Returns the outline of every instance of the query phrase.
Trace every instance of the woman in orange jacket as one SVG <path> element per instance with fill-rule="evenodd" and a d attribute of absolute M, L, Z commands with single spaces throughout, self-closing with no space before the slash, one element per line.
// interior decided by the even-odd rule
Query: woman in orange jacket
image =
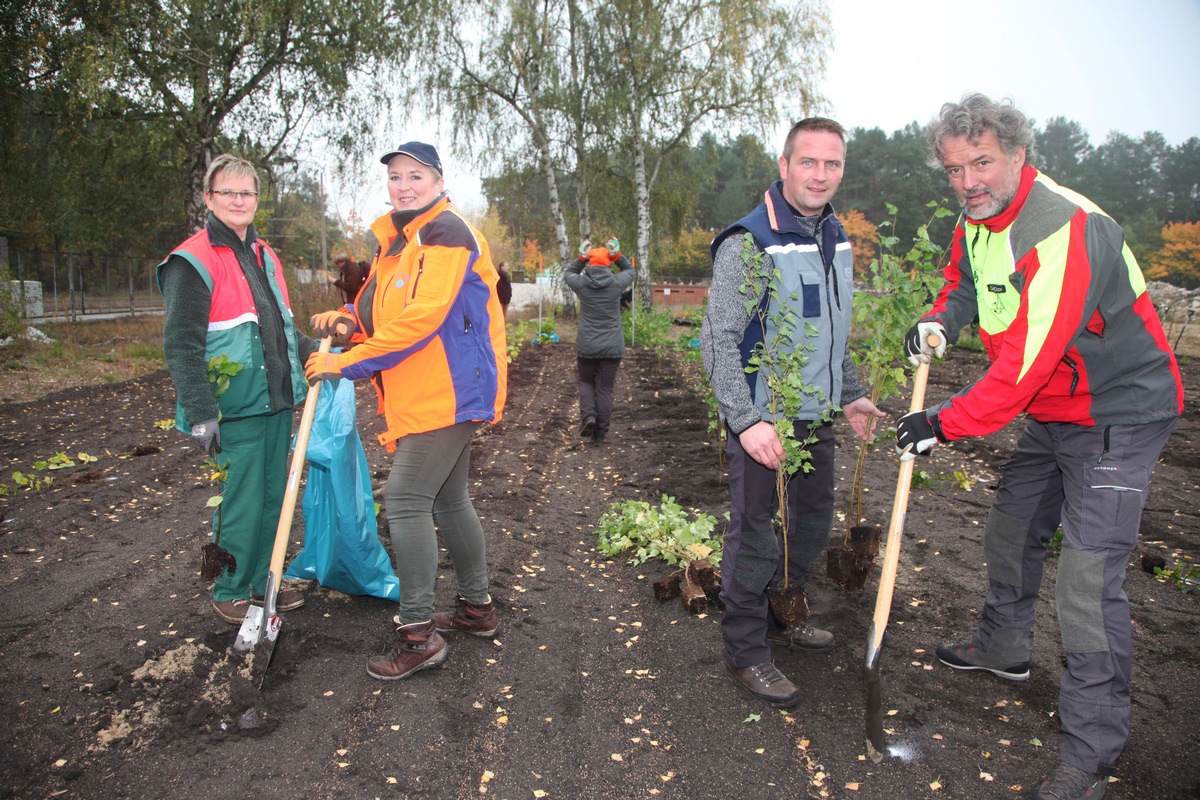
<path fill-rule="evenodd" d="M 440 159 L 433 145 L 412 141 L 383 156 L 393 211 L 371 224 L 380 245 L 366 282 L 351 305 L 312 317 L 317 335 L 348 335 L 357 345 L 343 353 L 315 354 L 305 365 L 309 381 L 339 378 L 372 379 L 388 429 L 378 438 L 395 456 L 384 496 L 400 585 L 400 610 L 392 621 L 397 644 L 389 654 L 371 657 L 366 668 L 372 677 L 394 681 L 443 663 L 448 651 L 440 632 L 458 631 L 485 637 L 494 636 L 500 624 L 489 594 L 483 529 L 468 492 L 470 440 L 482 422 L 499 422 L 506 395 L 506 351 L 504 318 L 496 292 L 497 276 L 486 241 L 454 208 L 445 193 Z M 454 563 L 459 600 L 453 612 L 433 613 L 438 551 L 435 522 Z"/>

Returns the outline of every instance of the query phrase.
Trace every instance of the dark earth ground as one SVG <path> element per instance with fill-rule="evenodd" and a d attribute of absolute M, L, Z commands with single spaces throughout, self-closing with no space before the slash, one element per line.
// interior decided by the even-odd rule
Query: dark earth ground
<path fill-rule="evenodd" d="M 528 346 L 512 369 L 505 421 L 482 432 L 474 446 L 474 495 L 489 537 L 493 592 L 505 626 L 495 640 L 453 638 L 446 666 L 394 684 L 368 678 L 364 659 L 389 647 L 391 603 L 307 586 L 307 607 L 287 615 L 278 655 L 261 694 L 236 677 L 235 630 L 212 615 L 198 570 L 212 490 L 198 453 L 181 435 L 153 424 L 172 417 L 173 391 L 164 373 L 111 386 L 61 391 L 30 403 L 0 405 L 0 448 L 4 478 L 60 451 L 95 455 L 99 460 L 55 472 L 50 487 L 0 496 L 0 747 L 0 795 L 24 798 L 734 798 L 1026 798 L 1056 763 L 1056 696 L 1062 657 L 1053 605 L 1053 558 L 1044 581 L 1031 678 L 1021 685 L 945 668 L 932 656 L 935 645 L 971 632 L 984 590 L 981 538 L 998 466 L 1014 441 L 1017 425 L 988 438 L 947 445 L 919 465 L 932 478 L 912 493 L 891 620 L 883 648 L 883 692 L 890 757 L 877 765 L 865 759 L 861 660 L 878 577 L 862 593 L 845 593 L 821 575 L 809 582 L 815 622 L 838 633 L 838 648 L 820 657 L 779 650 L 775 662 L 807 690 L 803 703 L 784 714 L 739 695 L 722 672 L 718 612 L 696 617 L 653 599 L 650 582 L 670 568 L 603 559 L 592 549 L 596 519 L 616 500 L 674 495 L 683 505 L 722 517 L 728 501 L 715 448 L 706 442 L 705 412 L 673 357 L 633 349 L 618 378 L 616 419 L 606 449 L 581 446 L 577 438 L 573 347 Z M 1200 555 L 1200 415 L 1200 369 L 1195 359 L 1185 362 L 1190 405 L 1157 470 L 1128 584 L 1136 630 L 1132 735 L 1107 798 L 1200 798 L 1200 602 L 1139 569 L 1141 554 Z M 888 447 L 868 462 L 868 515 L 887 527 L 898 466 Z M 946 396 L 984 368 L 980 354 L 954 350 L 932 373 L 930 400 Z M 360 391 L 362 429 L 377 488 L 387 463 L 374 439 L 373 398 Z M 438 600 L 448 608 L 454 594 L 446 561 Z M 840 474 L 848 477 L 854 454 L 849 445 L 839 453 Z M 957 470 L 969 475 L 969 490 L 946 478 Z M 893 414 L 908 402 L 895 397 L 885 407 Z"/>

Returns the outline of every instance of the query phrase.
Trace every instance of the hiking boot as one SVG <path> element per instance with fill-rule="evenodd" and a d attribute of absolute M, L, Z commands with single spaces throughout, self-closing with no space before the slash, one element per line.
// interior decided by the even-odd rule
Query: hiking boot
<path fill-rule="evenodd" d="M 1083 798 L 1090 800 L 1097 800 L 1103 796 L 1108 782 L 1108 776 L 1099 774 L 1087 773 L 1071 765 L 1060 763 L 1054 774 L 1042 784 L 1035 796 L 1034 800 L 1079 800 Z"/>
<path fill-rule="evenodd" d="M 432 619 L 424 622 L 401 625 L 395 631 L 397 643 L 390 654 L 369 657 L 366 671 L 370 676 L 382 680 L 398 680 L 406 678 L 419 671 L 439 666 L 447 658 L 448 650 L 445 641 L 437 631 Z"/>
<path fill-rule="evenodd" d="M 769 630 L 767 634 L 768 643 L 784 646 L 794 649 L 811 652 L 825 652 L 831 650 L 835 644 L 835 638 L 832 633 L 804 623 L 801 623 L 786 629 Z"/>
<path fill-rule="evenodd" d="M 795 705 L 801 698 L 800 690 L 770 662 L 742 668 L 736 668 L 725 662 L 726 670 L 733 679 L 738 688 L 751 697 L 763 701 L 776 708 L 785 708 Z"/>
<path fill-rule="evenodd" d="M 591 437 L 593 436 L 596 428 L 596 417 L 589 415 L 583 421 L 580 431 L 580 436 L 584 438 Z"/>
<path fill-rule="evenodd" d="M 961 670 L 979 670 L 986 671 L 1000 678 L 1011 681 L 1025 681 L 1029 676 L 1029 661 L 1017 664 L 1005 664 L 990 657 L 972 641 L 953 644 L 942 644 L 937 647 L 936 654 L 940 661 L 950 667 Z"/>
<path fill-rule="evenodd" d="M 244 598 L 232 599 L 234 600 L 220 601 L 212 600 L 212 608 L 221 619 L 226 622 L 239 625 L 242 623 L 251 604 L 249 600 Z"/>
<path fill-rule="evenodd" d="M 491 600 L 481 604 L 471 604 L 462 597 L 458 596 L 455 610 L 451 612 L 438 612 L 433 615 L 433 621 L 438 632 L 459 631 L 485 638 L 491 638 L 497 633 L 500 623 Z"/>
<path fill-rule="evenodd" d="M 598 435 L 593 438 L 593 444 L 597 446 L 604 446 L 606 441 L 605 436 Z"/>
<path fill-rule="evenodd" d="M 296 589 L 289 589 L 285 588 L 278 591 L 276 597 L 276 610 L 282 612 L 293 611 L 305 605 L 305 599 L 303 593 Z M 264 597 L 252 594 L 251 601 L 254 605 L 262 606 L 264 602 Z"/>

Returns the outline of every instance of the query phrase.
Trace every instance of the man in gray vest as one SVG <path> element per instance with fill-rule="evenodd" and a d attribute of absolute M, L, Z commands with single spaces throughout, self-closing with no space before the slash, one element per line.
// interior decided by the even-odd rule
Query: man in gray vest
<path fill-rule="evenodd" d="M 840 124 L 820 117 L 798 121 L 788 134 L 779 164 L 781 178 L 768 189 L 763 203 L 717 236 L 712 244 L 713 276 L 701 338 L 702 356 L 726 426 L 731 508 L 721 566 L 725 665 L 735 683 L 744 693 L 780 708 L 797 704 L 801 691 L 772 664 L 770 645 L 820 652 L 833 648 L 834 636 L 804 622 L 783 629 L 770 611 L 768 592 L 784 583 L 802 587 L 809 569 L 829 541 L 834 511 L 833 433 L 828 410 L 839 405 L 857 436 L 868 440 L 874 419 L 883 415 L 868 398 L 855 373 L 848 347 L 852 297 L 852 256 L 849 241 L 830 203 L 841 181 L 845 158 L 845 132 Z M 812 434 L 810 470 L 799 470 L 787 480 L 786 503 L 788 523 L 786 549 L 773 524 L 780 503 L 775 480 L 786 454 L 775 427 L 778 407 L 761 373 L 745 371 L 762 344 L 781 351 L 803 349 L 802 384 L 807 388 L 799 412 L 786 418 L 799 441 Z"/>

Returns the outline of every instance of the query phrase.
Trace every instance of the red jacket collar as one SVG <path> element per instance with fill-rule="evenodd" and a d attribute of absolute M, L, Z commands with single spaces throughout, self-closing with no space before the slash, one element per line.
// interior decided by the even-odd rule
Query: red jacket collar
<path fill-rule="evenodd" d="M 983 220 L 967 219 L 968 223 L 983 226 L 990 232 L 994 233 L 1002 231 L 1011 225 L 1019 214 L 1031 190 L 1038 173 L 1035 168 L 1027 164 L 1022 169 L 1021 177 L 1017 193 L 1013 200 L 1005 210 L 998 214 Z"/>

